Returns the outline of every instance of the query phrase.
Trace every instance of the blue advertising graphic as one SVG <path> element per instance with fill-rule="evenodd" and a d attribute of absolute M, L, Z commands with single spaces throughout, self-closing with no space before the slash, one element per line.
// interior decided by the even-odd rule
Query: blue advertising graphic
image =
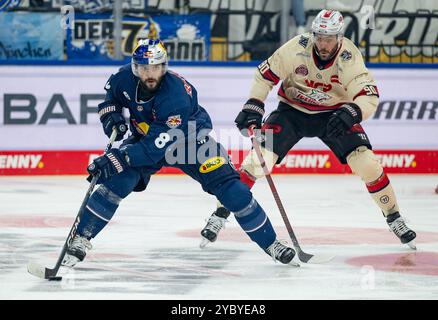
<path fill-rule="evenodd" d="M 20 4 L 21 0 L 0 0 L 0 11 L 5 11 L 3 10 L 11 9 L 16 7 Z"/>
<path fill-rule="evenodd" d="M 161 16 L 145 18 L 139 18 L 127 17 L 123 20 L 122 43 L 122 51 L 125 57 L 130 56 L 138 40 L 145 38 L 159 38 L 164 41 L 170 60 L 189 61 L 207 61 L 209 56 L 210 34 L 210 15 L 199 15 Z M 67 55 L 68 59 L 88 59 L 104 61 L 114 59 L 113 19 L 108 15 L 75 14 L 75 21 L 74 30 L 68 30 L 67 35 Z"/>
<path fill-rule="evenodd" d="M 61 16 L 56 13 L 38 13 L 16 12 L 0 12 L 0 60 L 32 59 L 45 60 L 59 60 L 63 59 L 63 30 L 60 25 Z"/>

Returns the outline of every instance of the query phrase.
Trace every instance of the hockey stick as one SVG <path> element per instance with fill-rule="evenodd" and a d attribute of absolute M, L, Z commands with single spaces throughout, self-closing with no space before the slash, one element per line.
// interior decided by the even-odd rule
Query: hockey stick
<path fill-rule="evenodd" d="M 285 210 L 278 193 L 272 178 L 264 160 L 260 147 L 256 139 L 254 131 L 254 125 L 247 130 L 249 131 L 252 144 L 265 175 L 272 193 L 281 215 L 291 240 L 301 262 L 318 264 L 319 263 L 325 263 L 333 259 L 334 257 L 330 255 L 323 255 L 325 254 L 315 255 L 309 254 L 304 252 L 301 248 L 290 223 Z"/>
<path fill-rule="evenodd" d="M 57 261 L 55 265 L 52 269 L 43 266 L 37 263 L 33 262 L 28 263 L 27 268 L 29 273 L 35 276 L 43 279 L 59 281 L 62 280 L 62 277 L 56 276 L 60 268 L 66 252 L 76 234 L 77 230 L 79 224 L 84 211 L 84 209 L 99 178 L 100 174 L 99 172 L 98 174 L 94 175 L 91 181 L 88 189 L 84 199 L 81 205 L 75 220 L 66 240 L 62 250 Z M 113 129 L 109 142 L 105 149 L 104 153 L 106 154 L 111 148 L 117 136 L 117 130 Z M 122 132 L 126 131 L 126 125 L 122 124 L 118 129 Z"/>

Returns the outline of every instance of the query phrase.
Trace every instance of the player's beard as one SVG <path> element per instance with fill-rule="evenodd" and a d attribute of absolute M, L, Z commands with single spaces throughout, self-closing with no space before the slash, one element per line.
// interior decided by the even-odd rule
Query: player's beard
<path fill-rule="evenodd" d="M 339 47 L 339 45 L 338 43 L 331 51 L 325 50 L 327 49 L 319 50 L 316 46 L 316 52 L 320 58 L 321 60 L 325 61 L 330 60 L 334 56 L 337 51 Z M 324 55 L 325 57 L 321 56 Z"/>
<path fill-rule="evenodd" d="M 161 77 L 157 79 L 155 78 L 146 78 L 146 79 L 141 81 L 141 83 L 144 89 L 146 89 L 148 92 L 153 93 L 157 91 L 161 83 L 163 77 L 161 75 Z"/>

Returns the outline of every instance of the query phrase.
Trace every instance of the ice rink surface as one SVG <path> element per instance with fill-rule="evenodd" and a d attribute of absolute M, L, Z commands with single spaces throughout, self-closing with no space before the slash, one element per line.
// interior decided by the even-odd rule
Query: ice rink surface
<path fill-rule="evenodd" d="M 87 183 L 83 176 L 37 177 L 0 177 L 0 299 L 229 299 L 438 299 L 438 194 L 433 193 L 438 181 L 438 175 L 389 175 L 398 196 L 401 212 L 408 220 L 408 225 L 417 232 L 417 252 L 403 246 L 389 230 L 383 217 L 369 195 L 360 179 L 351 175 L 291 175 L 274 177 L 280 195 L 303 250 L 311 254 L 328 253 L 336 256 L 331 262 L 321 265 L 302 264 L 299 268 L 274 263 L 271 258 L 251 242 L 232 216 L 216 242 L 202 251 L 199 247 L 199 232 L 215 206 L 215 199 L 202 191 L 197 183 L 185 176 L 154 176 L 145 192 L 132 194 L 122 202 L 112 222 L 92 241 L 93 247 L 85 261 L 72 270 L 62 270 L 63 280 L 59 282 L 50 282 L 36 278 L 27 273 L 26 266 L 29 261 L 38 261 L 53 267 L 87 189 Z M 269 188 L 265 180 L 260 180 L 253 189 L 254 195 L 270 217 L 279 238 L 290 240 Z"/>

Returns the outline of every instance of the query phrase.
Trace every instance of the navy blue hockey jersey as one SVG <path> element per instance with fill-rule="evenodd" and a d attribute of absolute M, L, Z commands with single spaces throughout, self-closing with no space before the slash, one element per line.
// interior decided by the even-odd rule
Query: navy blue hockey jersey
<path fill-rule="evenodd" d="M 122 112 L 124 107 L 129 109 L 131 131 L 138 138 L 138 142 L 128 148 L 128 153 L 131 166 L 135 167 L 156 164 L 164 158 L 166 150 L 174 141 L 168 133 L 172 129 L 178 129 L 187 137 L 202 131 L 207 132 L 212 129 L 211 119 L 205 109 L 198 105 L 197 92 L 193 85 L 177 74 L 169 71 L 165 74 L 157 91 L 148 101 L 140 101 L 138 96 L 140 80 L 133 75 L 130 65 L 125 65 L 115 74 L 110 77 L 105 86 L 107 92 L 105 104 L 115 106 L 117 112 Z"/>

